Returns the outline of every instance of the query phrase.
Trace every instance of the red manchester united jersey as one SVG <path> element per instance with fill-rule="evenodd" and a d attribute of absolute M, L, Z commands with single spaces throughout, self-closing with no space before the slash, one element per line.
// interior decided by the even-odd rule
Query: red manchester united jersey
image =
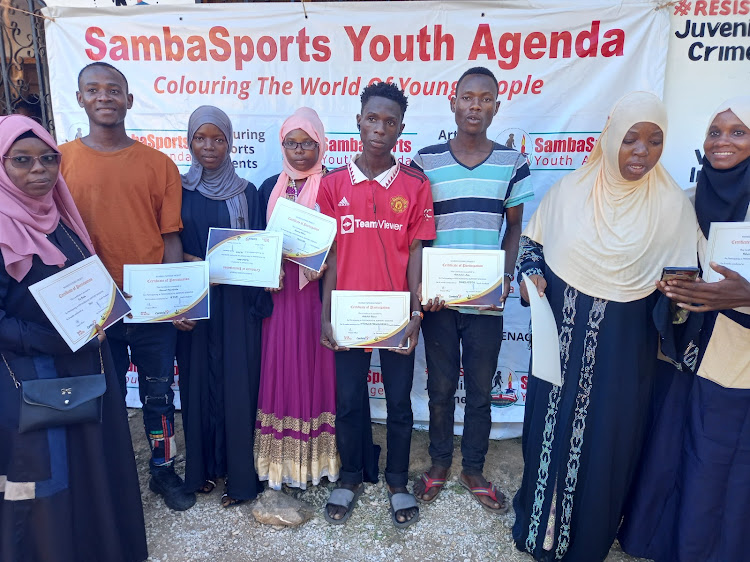
<path fill-rule="evenodd" d="M 433 216 L 433 206 L 430 185 L 426 175 L 413 168 L 400 166 L 398 162 L 373 180 L 369 180 L 355 164 L 356 156 L 347 166 L 329 173 L 322 179 L 318 197 L 321 212 L 337 220 L 337 290 L 377 290 L 408 291 L 406 271 L 409 258 L 409 247 L 414 240 L 433 240 L 436 234 Z"/>

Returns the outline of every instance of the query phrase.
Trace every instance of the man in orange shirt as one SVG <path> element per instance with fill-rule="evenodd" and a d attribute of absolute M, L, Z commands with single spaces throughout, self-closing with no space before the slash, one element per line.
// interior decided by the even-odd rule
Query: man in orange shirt
<path fill-rule="evenodd" d="M 89 134 L 61 146 L 63 174 L 89 232 L 98 255 L 117 284 L 122 289 L 123 265 L 182 262 L 183 258 L 179 233 L 181 229 L 181 179 L 177 168 L 169 157 L 130 138 L 125 129 L 125 117 L 133 102 L 125 76 L 114 67 L 106 63 L 97 62 L 87 66 L 79 73 L 77 99 L 89 118 Z M 173 390 L 176 331 L 171 323 L 125 324 L 121 321 L 106 330 L 124 396 L 126 376 L 130 361 L 138 367 L 139 389 L 145 429 L 152 452 L 150 489 L 163 497 L 168 507 L 177 510 L 188 510 L 195 502 L 195 495 L 184 491 L 183 481 L 174 471 L 173 463 L 175 455 Z"/>

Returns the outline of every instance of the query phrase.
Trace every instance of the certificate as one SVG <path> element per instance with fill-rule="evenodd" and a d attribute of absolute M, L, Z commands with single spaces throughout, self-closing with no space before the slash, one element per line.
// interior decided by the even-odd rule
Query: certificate
<path fill-rule="evenodd" d="M 99 258 L 94 255 L 51 276 L 30 286 L 29 290 L 47 317 L 61 336 L 73 351 L 77 351 L 96 336 L 95 324 L 99 324 L 102 328 L 106 328 L 119 320 L 131 310 L 129 306 Z"/>
<path fill-rule="evenodd" d="M 274 232 L 256 231 L 219 228 L 210 228 L 209 232 L 206 256 L 209 266 L 209 279 L 211 283 L 260 287 L 278 288 L 281 262 L 283 234 Z"/>
<path fill-rule="evenodd" d="M 209 319 L 209 276 L 208 263 L 204 261 L 162 264 L 134 265 L 123 265 L 124 279 L 124 292 L 131 294 L 130 304 L 132 311 L 132 318 L 126 317 L 124 323 L 143 323 L 168 322 L 177 319 Z"/>
<path fill-rule="evenodd" d="M 526 274 L 522 274 L 529 297 L 531 313 L 532 347 L 532 375 L 560 387 L 562 383 L 558 330 L 553 312 L 546 296 L 540 297 L 534 285 Z"/>
<path fill-rule="evenodd" d="M 335 219 L 312 209 L 280 197 L 277 201 L 265 231 L 283 232 L 283 254 L 284 258 L 316 271 L 320 270 L 325 261 L 336 234 L 337 223 Z"/>
<path fill-rule="evenodd" d="M 709 264 L 713 261 L 738 273 L 750 281 L 750 222 L 715 222 L 711 224 L 703 269 L 705 282 L 717 282 L 723 279 L 722 275 L 712 269 Z"/>
<path fill-rule="evenodd" d="M 339 346 L 392 349 L 398 348 L 410 319 L 410 292 L 374 291 L 344 291 L 332 290 L 331 317 L 334 338 Z"/>
<path fill-rule="evenodd" d="M 493 305 L 503 308 L 500 302 L 504 287 L 504 276 L 505 252 L 501 250 L 475 250 L 434 248 L 428 247 L 423 249 L 422 272 L 422 304 L 427 304 L 428 300 L 438 298 L 445 301 L 446 306 L 482 307 Z"/>

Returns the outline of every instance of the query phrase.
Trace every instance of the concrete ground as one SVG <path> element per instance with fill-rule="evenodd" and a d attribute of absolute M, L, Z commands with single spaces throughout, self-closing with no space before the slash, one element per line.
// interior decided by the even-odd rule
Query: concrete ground
<path fill-rule="evenodd" d="M 386 491 L 382 480 L 377 484 L 368 484 L 346 526 L 332 526 L 325 521 L 322 511 L 333 484 L 327 482 L 304 491 L 289 489 L 284 491 L 317 507 L 316 515 L 307 523 L 297 528 L 278 528 L 257 523 L 251 513 L 252 503 L 225 509 L 220 506 L 222 483 L 209 495 L 199 495 L 197 503 L 191 510 L 180 513 L 169 510 L 160 498 L 148 490 L 148 450 L 139 410 L 130 410 L 130 424 L 140 479 L 150 556 L 152 562 L 195 561 L 286 561 L 328 560 L 401 562 L 422 561 L 532 561 L 531 557 L 516 550 L 511 537 L 513 512 L 497 517 L 485 512 L 456 481 L 461 461 L 458 437 L 451 479 L 435 502 L 420 508 L 421 521 L 403 531 L 395 529 L 391 522 Z M 511 498 L 520 485 L 522 466 L 520 438 L 502 441 L 491 441 L 484 474 Z M 427 432 L 413 431 L 409 474 L 412 479 L 428 468 Z M 606 560 L 610 562 L 636 562 L 640 560 L 627 555 L 615 544 Z M 385 450 L 385 427 L 374 424 L 374 438 Z M 179 414 L 176 421 L 179 451 L 184 451 L 184 442 Z M 184 457 L 178 456 L 177 471 L 184 472 Z M 384 453 L 381 457 L 381 480 L 385 457 Z"/>

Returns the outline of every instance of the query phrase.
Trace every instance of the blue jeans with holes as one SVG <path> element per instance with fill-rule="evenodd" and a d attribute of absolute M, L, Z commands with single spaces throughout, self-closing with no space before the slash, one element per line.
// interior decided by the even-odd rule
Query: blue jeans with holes
<path fill-rule="evenodd" d="M 174 381 L 174 363 L 176 339 L 176 328 L 170 323 L 140 324 L 126 324 L 120 321 L 106 330 L 106 332 L 124 399 L 126 391 L 126 378 L 130 360 L 137 367 L 139 378 L 139 390 L 145 431 L 151 448 L 152 456 L 150 463 L 151 469 L 171 465 L 176 453 L 174 434 L 174 393 L 171 387 Z M 130 357 L 127 353 L 130 346 Z"/>
<path fill-rule="evenodd" d="M 435 466 L 448 468 L 452 465 L 455 397 L 459 379 L 461 364 L 463 364 L 466 397 L 463 434 L 461 444 L 463 472 L 468 475 L 481 475 L 488 447 L 491 424 L 491 397 L 492 381 L 496 371 L 502 336 L 503 316 L 464 314 L 448 308 L 437 312 L 426 312 L 422 324 L 428 375 L 427 384 L 430 418 L 429 430 L 430 442 L 428 451 Z M 461 345 L 463 349 L 463 362 L 461 352 Z"/>

